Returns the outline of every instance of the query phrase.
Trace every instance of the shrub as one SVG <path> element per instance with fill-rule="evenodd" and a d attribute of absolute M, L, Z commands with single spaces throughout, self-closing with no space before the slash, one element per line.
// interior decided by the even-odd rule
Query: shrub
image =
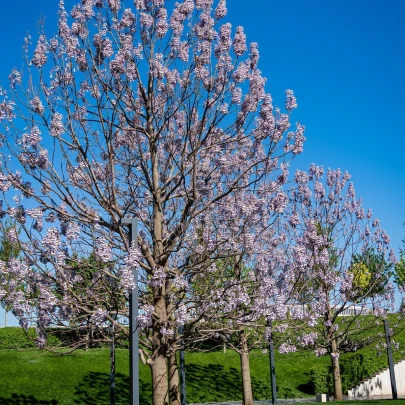
<path fill-rule="evenodd" d="M 30 328 L 29 327 L 27 331 L 20 327 L 8 327 L 4 328 L 0 328 L 0 349 L 19 349 L 32 348 L 36 347 L 35 342 L 36 335 L 35 328 Z M 56 346 L 60 344 L 60 340 L 56 336 L 50 335 L 48 337 L 48 346 Z"/>
<path fill-rule="evenodd" d="M 15 349 L 30 348 L 35 347 L 34 339 L 35 337 L 35 328 L 30 328 L 26 331 L 19 327 L 7 327 L 0 329 L 0 349 Z"/>
<path fill-rule="evenodd" d="M 331 366 L 325 365 L 318 365 L 310 369 L 310 383 L 314 394 L 321 393 L 333 393 L 333 386 L 332 373 Z"/>

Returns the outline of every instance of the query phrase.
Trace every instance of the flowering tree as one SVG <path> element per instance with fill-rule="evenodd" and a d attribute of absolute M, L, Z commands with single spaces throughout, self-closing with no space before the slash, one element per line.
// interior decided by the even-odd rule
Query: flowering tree
<path fill-rule="evenodd" d="M 14 238 L 9 236 L 12 235 L 17 234 L 17 229 L 14 223 L 6 220 L 6 223 L 0 222 L 0 260 L 7 263 L 10 259 L 17 260 L 20 253 L 18 246 L 13 242 Z M 2 301 L 2 294 L 0 294 L 0 302 L 4 309 L 4 327 L 8 326 L 7 325 L 7 312 L 11 309 L 6 303 Z M 9 284 L 13 284 L 13 280 L 8 277 L 4 277 L 2 289 L 7 289 Z"/>
<path fill-rule="evenodd" d="M 0 277 L 12 274 L 20 288 L 0 291 L 24 326 L 30 318 L 35 318 L 40 334 L 38 342 L 45 345 L 46 327 L 53 324 L 67 326 L 72 318 L 78 324 L 103 329 L 106 321 L 119 325 L 113 314 L 127 316 L 128 308 L 115 305 L 134 287 L 131 268 L 136 265 L 140 269 L 139 294 L 141 306 L 138 326 L 144 330 L 142 358 L 151 366 L 154 405 L 166 404 L 168 400 L 167 358 L 179 345 L 178 326 L 197 325 L 204 319 L 204 311 L 213 311 L 213 305 L 225 306 L 220 297 L 213 301 L 210 294 L 200 294 L 195 305 L 186 302 L 192 279 L 209 271 L 218 259 L 231 259 L 252 244 L 252 232 L 265 215 L 269 201 L 275 214 L 286 204 L 286 197 L 280 190 L 286 179 L 284 162 L 303 150 L 304 128 L 298 124 L 295 131 L 290 131 L 289 115 L 273 108 L 271 96 L 265 91 L 265 81 L 258 67 L 259 54 L 256 42 L 247 46 L 242 26 L 233 31 L 230 23 L 221 23 L 227 12 L 225 0 L 185 0 L 176 4 L 163 0 L 135 0 L 133 8 L 125 8 L 119 0 L 83 0 L 68 13 L 60 0 L 58 35 L 48 38 L 42 31 L 31 56 L 28 37 L 25 45 L 26 69 L 10 73 L 10 90 L 1 89 L 0 117 L 3 154 L 0 170 L 0 187 L 4 195 L 3 214 L 12 217 L 22 229 L 18 242 L 25 258 L 21 262 L 2 263 Z M 73 257 L 88 257 L 91 253 L 100 264 L 94 273 L 90 285 L 70 264 Z M 140 223 L 139 238 L 128 247 L 127 236 L 118 221 L 125 216 L 137 217 Z M 286 111 L 291 112 L 297 105 L 292 91 L 287 90 Z M 105 291 L 110 291 L 113 298 L 107 300 Z M 108 287 L 113 279 L 115 288 Z"/>
<path fill-rule="evenodd" d="M 286 241 L 286 230 L 283 218 L 275 214 L 274 200 L 270 200 L 261 221 L 256 224 L 255 230 L 251 234 L 251 241 L 237 256 L 216 262 L 209 272 L 204 272 L 194 277 L 190 290 L 189 303 L 201 303 L 201 296 L 211 296 L 211 301 L 206 303 L 204 308 L 196 308 L 197 312 L 201 311 L 203 318 L 199 321 L 195 336 L 203 337 L 206 332 L 211 332 L 212 336 L 207 336 L 221 341 L 239 354 L 241 367 L 243 400 L 244 405 L 253 405 L 253 398 L 250 373 L 249 354 L 252 349 L 267 347 L 268 329 L 265 323 L 277 321 L 285 322 L 290 313 L 288 303 L 291 285 L 285 282 L 284 272 L 289 264 L 284 251 L 284 245 Z M 306 312 L 294 313 L 295 319 L 305 323 Z M 280 214 L 284 211 L 286 199 L 283 204 L 278 204 L 276 211 Z M 253 206 L 251 212 L 256 212 Z"/>
<path fill-rule="evenodd" d="M 286 217 L 292 226 L 289 237 L 292 245 L 288 247 L 291 264 L 289 271 L 284 274 L 293 286 L 290 301 L 294 307 L 302 309 L 313 322 L 301 323 L 303 333 L 299 333 L 298 338 L 291 335 L 291 344 L 284 347 L 285 351 L 296 350 L 296 346 L 314 346 L 318 355 L 329 354 L 332 363 L 335 399 L 342 399 L 339 363 L 339 352 L 351 351 L 365 344 L 369 337 L 364 338 L 364 332 L 378 324 L 378 317 L 385 316 L 386 310 L 394 306 L 394 289 L 389 280 L 391 264 L 385 261 L 384 256 L 388 253 L 389 237 L 380 227 L 377 219 L 373 220 L 371 210 L 365 213 L 361 199 L 356 199 L 353 184 L 348 182 L 350 175 L 336 170 L 328 170 L 325 174 L 323 168 L 312 165 L 308 172 L 297 171 L 295 177 L 295 186 L 291 194 L 290 212 Z M 345 310 L 353 308 L 352 316 L 341 316 Z M 389 255 L 391 263 L 395 260 L 392 250 Z M 373 314 L 377 316 L 364 316 L 365 314 Z"/>

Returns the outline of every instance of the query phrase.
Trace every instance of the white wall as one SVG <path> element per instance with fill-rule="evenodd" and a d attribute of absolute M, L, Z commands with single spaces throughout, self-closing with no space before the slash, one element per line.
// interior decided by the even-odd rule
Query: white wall
<path fill-rule="evenodd" d="M 362 383 L 358 386 L 348 391 L 348 395 L 358 397 L 371 396 L 392 395 L 391 384 L 389 369 L 385 369 L 378 374 L 374 377 Z M 404 360 L 396 364 L 394 368 L 397 390 L 398 395 L 405 395 L 405 360 Z"/>

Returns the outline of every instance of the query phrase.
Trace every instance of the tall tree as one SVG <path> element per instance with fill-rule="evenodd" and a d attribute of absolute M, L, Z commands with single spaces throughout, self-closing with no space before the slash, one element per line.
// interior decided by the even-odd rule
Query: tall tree
<path fill-rule="evenodd" d="M 1 136 L 4 150 L 0 174 L 0 188 L 4 195 L 5 210 L 23 230 L 20 242 L 25 260 L 18 265 L 9 262 L 2 265 L 1 277 L 12 271 L 25 289 L 7 292 L 6 298 L 24 324 L 28 316 L 36 316 L 38 325 L 47 326 L 58 321 L 64 324 L 78 311 L 87 314 L 91 323 L 102 326 L 105 321 L 114 322 L 112 314 L 75 291 L 82 281 L 67 264 L 75 250 L 87 255 L 94 251 L 99 262 L 112 264 L 94 275 L 95 285 L 113 277 L 117 282 L 117 293 L 124 297 L 134 285 L 131 266 L 140 268 L 139 293 L 142 310 L 137 323 L 145 330 L 143 355 L 152 372 L 154 405 L 168 404 L 167 356 L 179 343 L 178 327 L 195 317 L 194 306 L 184 304 L 188 284 L 193 277 L 208 271 L 216 260 L 236 256 L 249 242 L 251 232 L 267 213 L 262 209 L 272 200 L 274 213 L 286 200 L 280 190 L 286 179 L 282 162 L 303 151 L 304 129 L 300 124 L 291 132 L 288 112 L 297 107 L 293 91 L 287 90 L 286 114 L 272 107 L 272 97 L 265 90 L 265 81 L 258 67 L 259 55 L 257 43 L 247 45 L 242 26 L 233 31 L 230 23 L 221 23 L 227 13 L 226 0 L 185 0 L 176 4 L 163 0 L 135 0 L 133 8 L 126 8 L 120 0 L 82 0 L 68 13 L 60 0 L 58 34 L 50 38 L 41 32 L 33 53 L 30 49 L 30 38 L 26 38 L 25 55 L 27 65 L 22 71 L 14 70 L 10 75 L 10 90 L 2 89 L 0 106 Z M 133 246 L 128 246 L 126 231 L 118 225 L 123 216 L 137 217 L 140 222 L 140 234 Z M 212 296 L 199 296 L 198 308 L 212 308 Z M 201 227 L 206 243 L 203 250 L 197 241 Z M 202 259 L 198 262 L 191 260 L 197 253 Z M 204 318 L 200 311 L 195 323 Z"/>

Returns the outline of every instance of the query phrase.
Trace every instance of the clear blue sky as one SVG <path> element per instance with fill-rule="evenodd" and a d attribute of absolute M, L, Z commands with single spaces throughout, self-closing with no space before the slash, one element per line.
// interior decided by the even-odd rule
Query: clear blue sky
<path fill-rule="evenodd" d="M 267 89 L 272 94 L 276 104 L 283 106 L 285 89 L 291 88 L 295 91 L 299 106 L 292 117 L 307 126 L 307 141 L 303 155 L 296 159 L 294 166 L 303 170 L 311 163 L 350 171 L 357 195 L 363 197 L 364 205 L 371 208 L 391 237 L 392 245 L 397 251 L 405 234 L 405 228 L 402 224 L 405 220 L 405 132 L 404 128 L 405 108 L 405 27 L 403 21 L 405 2 L 401 0 L 342 0 L 338 1 L 304 0 L 273 1 L 269 0 L 228 0 L 228 20 L 235 26 L 244 25 L 248 40 L 258 42 L 261 56 L 260 67 L 268 81 Z M 41 16 L 46 16 L 45 30 L 49 34 L 56 32 L 57 0 L 15 0 L 1 5 L 0 22 L 0 51 L 2 61 L 0 65 L 0 82 L 6 84 L 8 75 L 12 68 L 22 66 L 21 45 L 27 30 L 36 39 L 37 22 Z M 3 316 L 0 310 L 0 325 L 3 325 Z M 75 2 L 66 0 L 67 7 Z"/>

